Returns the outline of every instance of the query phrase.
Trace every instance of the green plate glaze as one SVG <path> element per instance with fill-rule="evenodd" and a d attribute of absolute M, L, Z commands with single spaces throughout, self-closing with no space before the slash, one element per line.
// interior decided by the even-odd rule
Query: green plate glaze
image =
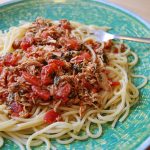
<path fill-rule="evenodd" d="M 19 24 L 19 20 L 32 21 L 38 16 L 42 16 L 48 18 L 56 20 L 63 18 L 80 22 L 87 24 L 104 25 L 110 26 L 113 28 L 110 32 L 124 35 L 144 37 L 150 37 L 150 29 L 147 24 L 142 21 L 137 17 L 126 11 L 108 3 L 100 1 L 80 0 L 26 0 L 24 1 L 14 1 L 0 6 L 0 30 L 5 30 L 12 26 Z M 131 109 L 130 116 L 122 123 L 118 123 L 115 129 L 113 129 L 108 125 L 103 126 L 104 129 L 101 137 L 97 139 L 89 139 L 85 141 L 76 141 L 71 144 L 67 145 L 62 145 L 54 143 L 59 150 L 98 150 L 102 149 L 111 150 L 116 149 L 114 150 L 124 149 L 126 150 L 143 149 L 143 146 L 139 147 L 150 135 L 150 81 L 140 92 L 140 102 L 135 106 Z M 138 74 L 143 74 L 150 79 L 150 44 L 144 44 L 133 42 L 128 42 L 131 48 L 137 53 L 139 57 L 139 61 L 134 70 Z M 8 140 L 5 140 L 5 143 L 1 150 L 19 150 L 19 148 L 12 142 Z M 33 149 L 37 150 L 45 150 L 44 145 L 42 145 Z M 140 84 L 137 80 L 135 84 Z M 150 141 L 147 140 L 147 143 L 150 143 Z"/>

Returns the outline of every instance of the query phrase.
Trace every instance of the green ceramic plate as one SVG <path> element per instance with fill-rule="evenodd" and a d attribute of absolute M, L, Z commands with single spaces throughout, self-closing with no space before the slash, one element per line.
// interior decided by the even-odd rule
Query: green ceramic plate
<path fill-rule="evenodd" d="M 48 18 L 56 20 L 63 18 L 80 22 L 87 24 L 104 25 L 110 26 L 113 28 L 110 32 L 124 35 L 146 37 L 150 37 L 150 29 L 146 23 L 134 15 L 126 11 L 108 3 L 99 1 L 82 0 L 26 0 L 24 1 L 14 1 L 0 6 L 0 30 L 4 30 L 19 23 L 19 20 L 32 21 L 38 16 L 42 16 Z M 60 150 L 85 150 L 85 149 L 89 150 L 91 149 L 96 150 L 105 149 L 109 150 L 116 149 L 143 149 L 143 146 L 139 147 L 150 135 L 150 81 L 140 92 L 140 102 L 135 106 L 131 109 L 130 116 L 122 123 L 118 123 L 115 129 L 112 129 L 109 124 L 104 126 L 103 134 L 100 138 L 96 139 L 89 139 L 85 141 L 76 141 L 69 145 L 62 145 L 56 144 L 56 147 Z M 150 44 L 144 44 L 133 42 L 127 42 L 130 46 L 138 55 L 140 59 L 134 71 L 138 74 L 143 74 L 150 78 Z M 8 140 L 5 140 L 5 145 L 0 149 L 5 150 L 18 150 L 19 148 L 12 142 Z M 45 150 L 44 145 L 33 149 L 40 150 Z M 138 80 L 135 84 L 139 84 Z M 150 141 L 147 140 L 147 145 Z"/>

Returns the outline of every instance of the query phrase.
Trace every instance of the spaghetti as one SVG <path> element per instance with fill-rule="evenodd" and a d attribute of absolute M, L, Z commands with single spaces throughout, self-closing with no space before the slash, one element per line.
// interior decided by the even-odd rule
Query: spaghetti
<path fill-rule="evenodd" d="M 129 113 L 130 107 L 138 101 L 139 97 L 139 93 L 138 88 L 142 87 L 146 84 L 147 80 L 144 76 L 134 75 L 131 72 L 131 68 L 137 63 L 138 59 L 137 55 L 126 45 L 121 41 L 117 42 L 111 41 L 100 43 L 96 41 L 94 36 L 91 34 L 92 30 L 100 29 L 107 30 L 107 27 L 98 27 L 91 25 L 85 25 L 74 22 L 70 22 L 66 20 L 55 21 L 39 18 L 35 22 L 25 24 L 19 27 L 13 27 L 7 32 L 0 34 L 0 47 L 1 51 L 0 64 L 0 124 L 0 147 L 4 143 L 3 138 L 7 138 L 13 141 L 23 150 L 25 145 L 28 150 L 31 150 L 31 146 L 37 146 L 45 142 L 47 150 L 51 148 L 55 149 L 49 140 L 54 139 L 59 143 L 64 144 L 68 144 L 76 140 L 84 140 L 89 137 L 94 138 L 100 137 L 102 133 L 102 125 L 111 121 L 114 128 L 116 123 L 119 119 L 121 122 L 125 120 Z M 144 78 L 144 83 L 136 87 L 131 81 L 132 77 Z M 94 124 L 97 126 L 97 133 L 92 133 L 90 127 Z M 132 62 L 128 62 L 128 55 L 132 55 L 134 58 Z"/>

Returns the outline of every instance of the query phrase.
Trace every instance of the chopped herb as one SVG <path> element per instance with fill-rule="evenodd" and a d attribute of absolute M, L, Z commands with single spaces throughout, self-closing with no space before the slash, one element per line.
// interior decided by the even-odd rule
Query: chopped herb
<path fill-rule="evenodd" d="M 50 22 L 47 23 L 48 26 L 52 26 L 53 24 Z"/>
<path fill-rule="evenodd" d="M 84 51 L 83 50 L 87 49 L 85 45 L 83 43 L 82 45 L 81 43 L 80 50 Z"/>
<path fill-rule="evenodd" d="M 102 80 L 103 79 L 101 74 L 99 74 L 99 80 Z"/>
<path fill-rule="evenodd" d="M 107 54 L 103 54 L 102 56 L 102 60 L 104 63 L 108 63 L 108 59 L 106 55 Z"/>
<path fill-rule="evenodd" d="M 73 53 L 69 51 L 64 57 L 64 59 L 68 62 L 72 59 L 73 55 Z"/>
<path fill-rule="evenodd" d="M 76 93 L 73 91 L 69 94 L 69 98 L 73 98 L 76 97 Z"/>
<path fill-rule="evenodd" d="M 51 58 L 53 59 L 57 59 L 59 57 L 56 55 L 52 54 Z"/>
<path fill-rule="evenodd" d="M 56 73 L 54 72 L 52 72 L 51 76 L 53 79 L 56 75 Z"/>
<path fill-rule="evenodd" d="M 78 73 L 82 71 L 81 66 L 76 64 L 73 65 L 73 71 L 74 69 L 75 73 Z"/>
<path fill-rule="evenodd" d="M 45 65 L 49 64 L 47 63 L 44 59 L 42 63 Z"/>
<path fill-rule="evenodd" d="M 26 93 L 27 91 L 22 89 L 20 90 L 18 91 L 20 92 L 18 92 L 20 96 Z"/>

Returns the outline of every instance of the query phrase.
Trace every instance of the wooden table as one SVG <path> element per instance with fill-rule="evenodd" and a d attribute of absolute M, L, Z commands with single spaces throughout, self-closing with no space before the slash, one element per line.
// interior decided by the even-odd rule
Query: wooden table
<path fill-rule="evenodd" d="M 136 14 L 143 18 L 144 20 L 150 23 L 150 0 L 106 0 L 110 2 L 118 5 Z"/>
<path fill-rule="evenodd" d="M 137 14 L 145 20 L 150 23 L 150 0 L 103 0 L 106 1 L 111 2 L 123 7 L 124 8 L 129 10 L 130 11 L 135 12 L 133 13 Z M 10 1 L 12 0 L 0 0 L 0 4 L 6 2 Z"/>

